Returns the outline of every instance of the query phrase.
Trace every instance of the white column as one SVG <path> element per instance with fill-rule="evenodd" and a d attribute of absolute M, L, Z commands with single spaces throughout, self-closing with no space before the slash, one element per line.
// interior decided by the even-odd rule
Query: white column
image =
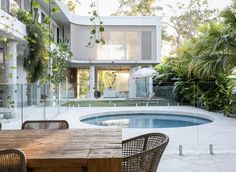
<path fill-rule="evenodd" d="M 6 85 L 5 92 L 5 107 L 7 108 L 7 112 L 4 115 L 5 118 L 12 118 L 16 117 L 17 111 L 17 68 L 17 42 L 13 40 L 8 40 L 6 48 L 5 61 L 4 73 L 4 77 Z"/>
<path fill-rule="evenodd" d="M 92 65 L 90 67 L 90 98 L 94 98 L 95 84 L 95 67 L 96 66 Z"/>
<path fill-rule="evenodd" d="M 132 78 L 134 73 L 137 71 L 137 67 L 130 67 L 130 72 L 129 87 L 129 97 L 132 98 L 136 97 L 136 84 L 135 79 Z"/>
<path fill-rule="evenodd" d="M 77 76 L 76 82 L 77 80 L 76 86 L 77 92 L 77 96 L 76 96 L 78 100 L 80 97 L 80 83 L 79 85 L 80 81 L 80 69 L 77 69 L 77 74 L 76 78 Z"/>
<path fill-rule="evenodd" d="M 148 81 L 149 87 L 148 91 L 149 89 L 149 95 L 152 95 L 153 91 L 153 79 L 152 78 L 154 77 L 149 77 L 149 83 Z M 154 67 L 151 65 L 148 67 L 152 69 Z"/>

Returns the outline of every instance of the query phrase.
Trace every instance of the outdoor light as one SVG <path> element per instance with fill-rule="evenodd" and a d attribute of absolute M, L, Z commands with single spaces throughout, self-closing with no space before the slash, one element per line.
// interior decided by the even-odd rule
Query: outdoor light
<path fill-rule="evenodd" d="M 209 147 L 209 151 L 211 155 L 215 154 L 213 152 L 213 144 L 210 144 Z"/>
<path fill-rule="evenodd" d="M 183 155 L 183 152 L 182 145 L 179 145 L 179 155 Z"/>

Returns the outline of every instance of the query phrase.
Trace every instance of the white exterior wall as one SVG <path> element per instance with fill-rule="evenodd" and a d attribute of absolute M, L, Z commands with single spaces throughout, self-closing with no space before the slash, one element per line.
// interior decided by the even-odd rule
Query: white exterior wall
<path fill-rule="evenodd" d="M 95 57 L 97 52 L 96 51 L 96 47 L 91 48 L 87 48 L 86 45 L 87 45 L 89 41 L 89 37 L 90 27 L 86 26 L 79 26 L 71 24 L 71 35 L 70 39 L 71 43 L 71 51 L 73 52 L 73 56 L 72 60 L 76 60 L 93 59 L 93 57 Z"/>

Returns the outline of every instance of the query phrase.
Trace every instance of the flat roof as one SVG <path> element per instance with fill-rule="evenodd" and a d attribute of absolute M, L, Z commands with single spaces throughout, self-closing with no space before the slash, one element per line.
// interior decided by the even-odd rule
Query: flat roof
<path fill-rule="evenodd" d="M 115 25 L 129 26 L 127 25 L 136 26 L 140 25 L 147 26 L 154 26 L 161 25 L 161 17 L 159 16 L 110 16 L 102 17 L 101 15 L 101 20 L 103 21 L 103 25 L 112 25 L 117 26 Z M 70 23 L 78 25 L 91 25 L 90 18 L 90 16 L 84 16 L 76 15 L 72 14 L 66 6 L 63 1 L 59 0 L 53 0 L 55 1 L 57 6 L 59 7 L 61 11 L 60 12 L 53 15 L 52 17 L 58 22 L 62 24 L 66 23 L 70 24 Z M 43 1 L 45 0 L 36 0 L 41 4 L 44 9 L 44 10 L 48 10 L 47 5 L 48 4 Z"/>

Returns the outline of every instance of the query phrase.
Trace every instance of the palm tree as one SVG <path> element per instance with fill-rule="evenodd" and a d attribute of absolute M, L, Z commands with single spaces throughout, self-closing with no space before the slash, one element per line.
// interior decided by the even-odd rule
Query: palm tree
<path fill-rule="evenodd" d="M 227 76 L 231 74 L 236 66 L 236 17 L 235 13 L 236 7 L 236 3 L 234 3 L 229 7 L 228 7 L 221 12 L 221 16 L 224 20 L 224 22 L 219 24 L 213 23 L 208 24 L 204 32 L 200 37 L 200 39 L 195 43 L 196 53 L 189 68 L 189 72 L 194 72 L 201 78 L 205 79 L 209 79 L 213 77 L 222 76 Z"/>

